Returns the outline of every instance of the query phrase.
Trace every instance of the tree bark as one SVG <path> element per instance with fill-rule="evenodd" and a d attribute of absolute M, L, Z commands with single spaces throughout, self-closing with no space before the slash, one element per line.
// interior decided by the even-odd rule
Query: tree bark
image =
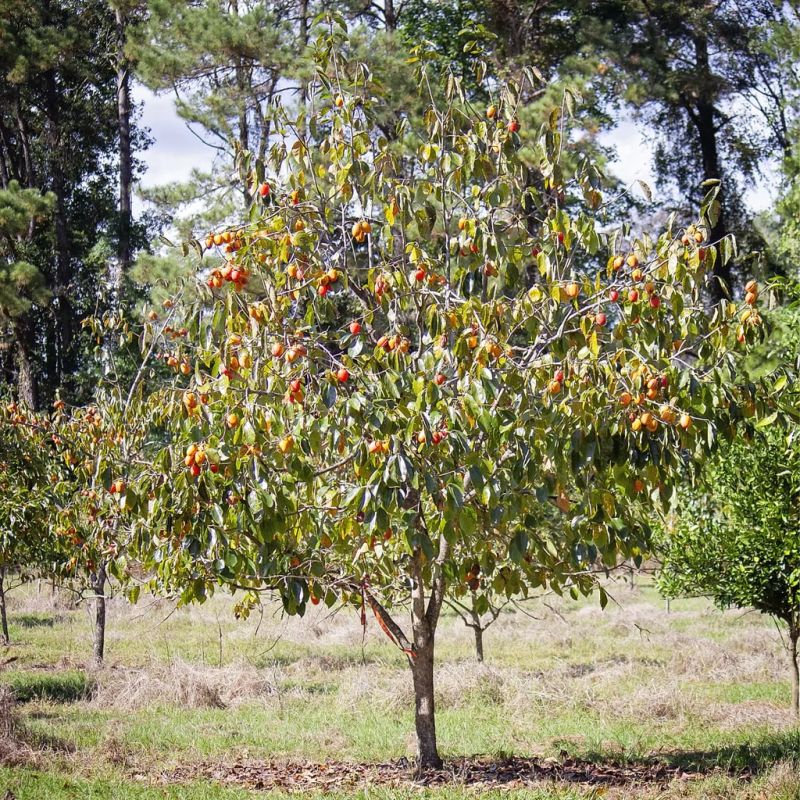
<path fill-rule="evenodd" d="M 16 118 L 19 140 L 23 156 L 24 173 L 25 172 L 23 184 L 29 188 L 34 186 L 35 177 L 32 158 L 31 154 L 30 139 L 25 116 L 22 110 L 19 94 L 17 91 L 15 103 Z"/>
<path fill-rule="evenodd" d="M 19 321 L 14 326 L 14 356 L 16 375 L 17 392 L 19 401 L 30 409 L 35 410 L 38 406 L 38 386 L 30 354 L 30 347 L 31 335 L 28 326 Z"/>
<path fill-rule="evenodd" d="M 309 44 L 308 5 L 308 0 L 300 0 L 299 4 L 300 8 L 299 13 L 299 39 L 300 51 L 304 57 Z M 305 115 L 307 108 L 308 95 L 307 90 L 307 82 L 301 77 L 300 84 L 300 102 L 302 114 L 302 123 L 299 128 L 300 135 L 304 140 L 307 130 L 307 121 Z"/>
<path fill-rule="evenodd" d="M 8 142 L 8 134 L 0 117 L 0 184 L 3 189 L 7 189 L 12 175 L 12 171 L 14 167 Z"/>
<path fill-rule="evenodd" d="M 694 108 L 688 115 L 697 129 L 700 145 L 704 180 L 720 180 L 720 185 L 717 197 L 719 204 L 719 212 L 716 222 L 708 233 L 710 242 L 717 243 L 727 235 L 724 188 L 722 184 L 722 171 L 720 162 L 717 133 L 717 113 L 713 98 L 706 90 L 699 100 L 694 103 Z M 694 38 L 696 64 L 699 72 L 703 75 L 702 85 L 706 87 L 713 85 L 714 78 L 709 61 L 708 40 L 706 34 L 698 34 Z M 729 290 L 731 279 L 730 264 L 723 264 L 719 258 L 714 265 L 713 276 L 717 279 L 712 281 L 711 292 L 714 300 L 718 301 L 726 297 L 727 291 L 719 281 L 723 281 Z"/>
<path fill-rule="evenodd" d="M 438 753 L 435 724 L 434 680 L 433 674 L 434 662 L 434 650 L 432 637 L 423 645 L 421 641 L 417 644 L 418 639 L 415 632 L 415 655 L 412 665 L 413 682 L 415 697 L 415 723 L 418 765 L 418 769 L 441 769 L 442 761 Z"/>
<path fill-rule="evenodd" d="M 474 627 L 476 654 L 476 660 L 480 663 L 484 663 L 483 628 L 478 625 Z"/>
<path fill-rule="evenodd" d="M 441 608 L 444 586 L 444 580 L 440 570 L 434 580 L 427 608 L 425 604 L 425 594 L 419 552 L 414 557 L 412 571 L 412 619 L 413 641 L 415 656 L 409 659 L 411 664 L 415 697 L 415 724 L 417 743 L 418 769 L 442 769 L 442 760 L 438 754 L 435 724 L 434 672 L 434 653 L 435 633 Z"/>
<path fill-rule="evenodd" d="M 247 103 L 249 77 L 245 73 L 245 68 L 240 61 L 235 68 L 239 105 L 238 111 L 239 145 L 242 153 L 249 151 L 250 147 L 250 136 Z M 253 199 L 249 188 L 250 182 L 245 174 L 242 174 L 242 191 L 245 208 L 249 207 Z"/>
<path fill-rule="evenodd" d="M 470 610 L 470 617 L 472 621 L 469 625 L 474 631 L 476 659 L 479 663 L 483 663 L 484 659 L 483 634 L 485 629 L 482 623 L 480 614 L 476 611 L 477 596 L 477 592 L 474 590 L 471 591 L 472 604 Z"/>
<path fill-rule="evenodd" d="M 412 624 L 415 655 L 411 662 L 415 700 L 415 726 L 417 745 L 418 769 L 440 769 L 443 763 L 438 753 L 435 724 L 434 671 L 434 633 L 428 623 L 424 610 L 424 591 L 421 581 L 417 580 L 412 598 Z"/>
<path fill-rule="evenodd" d="M 105 564 L 102 564 L 91 578 L 90 584 L 94 593 L 95 605 L 95 614 L 93 640 L 93 662 L 96 667 L 103 664 L 105 646 L 106 612 L 105 586 L 106 582 Z"/>
<path fill-rule="evenodd" d="M 133 178 L 131 132 L 131 107 L 130 88 L 131 66 L 125 54 L 127 19 L 123 9 L 117 6 L 115 13 L 117 44 L 117 92 L 119 152 L 119 223 L 117 256 L 118 262 L 116 271 L 112 278 L 112 289 L 116 306 L 119 302 L 122 295 L 124 277 L 129 270 L 132 260 L 131 243 L 132 221 L 132 182 Z"/>
<path fill-rule="evenodd" d="M 7 615 L 7 611 L 5 591 L 5 567 L 0 568 L 0 626 L 3 644 L 10 645 L 10 638 Z"/>
<path fill-rule="evenodd" d="M 798 663 L 798 638 L 800 638 L 800 627 L 793 623 L 790 628 L 790 645 L 789 643 L 792 677 L 792 711 L 796 719 L 800 717 L 800 666 Z"/>
<path fill-rule="evenodd" d="M 54 330 L 56 339 L 55 354 L 55 374 L 49 376 L 53 385 L 60 385 L 64 374 L 68 371 L 68 361 L 74 336 L 75 321 L 70 295 L 70 285 L 72 281 L 72 268 L 66 206 L 66 181 L 61 164 L 61 120 L 59 92 L 55 72 L 50 70 L 45 75 L 46 141 L 49 153 L 48 162 L 52 190 L 56 198 L 53 216 L 55 239 L 55 273 L 53 289 L 55 320 Z"/>
<path fill-rule="evenodd" d="M 391 32 L 396 30 L 397 24 L 397 17 L 394 5 L 394 0 L 384 0 L 384 21 L 386 30 Z"/>

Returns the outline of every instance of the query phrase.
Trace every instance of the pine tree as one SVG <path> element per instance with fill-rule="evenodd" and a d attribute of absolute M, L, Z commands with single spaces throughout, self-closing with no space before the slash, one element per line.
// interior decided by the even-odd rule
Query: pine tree
<path fill-rule="evenodd" d="M 37 382 L 34 373 L 32 347 L 34 336 L 29 313 L 35 306 L 43 306 L 50 300 L 50 294 L 43 275 L 29 259 L 32 250 L 31 243 L 37 231 L 50 214 L 55 199 L 53 195 L 43 195 L 36 189 L 23 189 L 16 180 L 11 180 L 0 192 L 0 331 L 11 356 L 8 360 L 8 366 L 12 365 L 16 373 L 19 397 L 28 407 L 35 408 L 38 404 Z"/>
<path fill-rule="evenodd" d="M 95 344 L 81 334 L 81 319 L 107 305 L 105 275 L 118 244 L 117 170 L 118 154 L 117 34 L 113 12 L 105 0 L 35 0 L 1 0 L 0 5 L 0 35 L 4 44 L 0 54 L 0 188 L 8 188 L 15 179 L 22 187 L 53 193 L 53 203 L 48 225 L 35 227 L 27 246 L 27 261 L 35 267 L 48 293 L 41 293 L 17 322 L 17 331 L 25 334 L 24 346 L 30 348 L 29 395 L 43 403 L 62 386 L 72 395 L 85 395 L 93 391 L 87 350 Z M 12 361 L 6 360 L 6 373 L 19 385 L 21 376 Z M 131 135 L 134 148 L 139 140 L 134 129 Z"/>

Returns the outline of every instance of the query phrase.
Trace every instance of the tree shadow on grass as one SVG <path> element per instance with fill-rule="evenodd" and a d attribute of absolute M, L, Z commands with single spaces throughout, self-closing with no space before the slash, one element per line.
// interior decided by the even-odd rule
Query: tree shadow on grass
<path fill-rule="evenodd" d="M 61 740 L 49 732 L 38 732 L 31 731 L 16 709 L 16 703 L 11 692 L 6 688 L 0 686 L 0 767 L 35 766 L 43 761 L 50 762 L 54 754 L 70 754 L 75 752 L 74 744 Z"/>
<path fill-rule="evenodd" d="M 42 627 L 52 628 L 58 623 L 62 622 L 63 618 L 61 615 L 51 614 L 22 613 L 24 614 L 14 614 L 10 619 L 10 624 L 15 627 L 28 629 Z"/>
<path fill-rule="evenodd" d="M 686 771 L 701 772 L 717 769 L 729 772 L 747 771 L 756 774 L 764 771 L 780 761 L 800 764 L 800 726 L 787 730 L 761 735 L 752 741 L 708 750 L 681 751 L 664 755 L 665 761 Z"/>
<path fill-rule="evenodd" d="M 786 730 L 760 734 L 750 741 L 707 749 L 663 751 L 655 754 L 639 757 L 628 757 L 622 753 L 611 757 L 607 752 L 593 751 L 584 752 L 575 762 L 590 765 L 609 765 L 644 770 L 661 767 L 677 775 L 704 775 L 715 773 L 750 778 L 767 771 L 780 762 L 800 765 L 800 726 Z"/>
<path fill-rule="evenodd" d="M 446 759 L 442 770 L 416 771 L 413 762 L 403 759 L 380 763 L 336 762 L 233 761 L 189 764 L 160 775 L 161 781 L 167 783 L 208 780 L 258 791 L 281 790 L 312 792 L 319 791 L 344 791 L 361 786 L 469 786 L 487 789 L 494 787 L 517 788 L 551 783 L 597 787 L 665 786 L 674 781 L 713 775 L 727 775 L 746 782 L 780 762 L 800 763 L 800 729 L 763 736 L 752 743 L 701 751 L 677 751 L 639 758 L 609 757 L 608 753 L 556 759 L 527 758 L 516 756 L 478 756 Z"/>

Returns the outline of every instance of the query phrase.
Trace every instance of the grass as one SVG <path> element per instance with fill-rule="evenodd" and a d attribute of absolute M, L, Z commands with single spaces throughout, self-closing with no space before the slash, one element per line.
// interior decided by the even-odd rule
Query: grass
<path fill-rule="evenodd" d="M 17 702 L 29 702 L 33 700 L 45 700 L 63 703 L 68 703 L 87 698 L 91 693 L 92 682 L 88 679 L 85 673 L 75 670 L 67 670 L 62 672 L 36 671 L 12 671 L 4 673 L 2 683 L 10 688 Z"/>
<path fill-rule="evenodd" d="M 372 623 L 362 632 L 356 614 L 317 612 L 303 620 L 285 620 L 273 608 L 245 622 L 234 622 L 228 598 L 218 597 L 199 608 L 175 610 L 162 601 L 143 602 L 133 609 L 117 598 L 110 603 L 106 666 L 99 673 L 88 670 L 92 622 L 86 608 L 71 609 L 47 592 L 30 587 L 11 596 L 12 645 L 0 657 L 16 659 L 0 672 L 0 683 L 12 688 L 24 732 L 34 754 L 29 767 L 0 770 L 0 797 L 9 790 L 14 798 L 180 798 L 206 800 L 252 797 L 252 792 L 215 783 L 161 784 L 163 771 L 194 764 L 245 761 L 384 761 L 413 755 L 413 722 L 410 677 L 402 656 Z M 790 694 L 786 659 L 772 622 L 759 616 L 717 612 L 702 601 L 673 602 L 669 613 L 650 585 L 610 587 L 616 602 L 602 612 L 593 601 L 548 600 L 502 616 L 486 636 L 487 664 L 474 663 L 471 633 L 454 615 L 443 619 L 437 651 L 437 719 L 440 748 L 447 757 L 509 754 L 635 765 L 657 761 L 710 775 L 651 794 L 659 798 L 800 798 L 800 736 L 788 708 Z M 454 786 L 434 789 L 380 789 L 324 797 L 419 798 L 446 800 L 477 796 L 474 788 Z M 596 798 L 588 786 L 504 789 L 501 796 L 565 800 Z M 603 796 L 647 798 L 656 788 L 622 787 Z M 748 769 L 748 780 L 734 774 Z"/>

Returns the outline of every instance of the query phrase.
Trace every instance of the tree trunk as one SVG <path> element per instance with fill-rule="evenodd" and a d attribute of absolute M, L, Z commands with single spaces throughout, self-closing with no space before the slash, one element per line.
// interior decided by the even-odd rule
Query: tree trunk
<path fill-rule="evenodd" d="M 32 339 L 28 326 L 19 321 L 14 325 L 14 357 L 16 372 L 16 379 L 18 400 L 32 410 L 37 409 L 39 399 L 37 381 L 30 355 L 30 343 Z"/>
<path fill-rule="evenodd" d="M 105 589 L 106 579 L 105 564 L 102 564 L 91 580 L 91 587 L 95 596 L 95 613 L 93 643 L 93 662 L 95 666 L 100 666 L 104 658 L 106 621 L 106 608 Z"/>
<path fill-rule="evenodd" d="M 441 769 L 442 761 L 438 753 L 435 725 L 434 677 L 434 651 L 435 633 L 441 606 L 443 587 L 443 578 L 439 575 L 434 583 L 427 610 L 425 606 L 425 594 L 419 553 L 416 553 L 413 563 L 412 576 L 413 586 L 411 594 L 412 602 L 412 620 L 414 656 L 409 659 L 412 670 L 415 699 L 415 723 L 418 759 L 418 769 Z"/>
<path fill-rule="evenodd" d="M 800 665 L 798 665 L 798 638 L 800 638 L 800 627 L 793 624 L 790 628 L 790 650 L 792 677 L 792 710 L 795 717 L 800 719 Z"/>
<path fill-rule="evenodd" d="M 703 176 L 704 180 L 722 180 L 722 173 L 719 156 L 717 132 L 717 114 L 713 96 L 708 96 L 708 89 L 694 105 L 694 110 L 689 115 L 698 132 L 701 151 Z M 694 39 L 696 64 L 699 72 L 702 76 L 702 85 L 706 87 L 714 85 L 714 77 L 709 63 L 708 40 L 706 34 L 698 34 Z M 713 275 L 717 280 L 713 280 L 711 288 L 712 296 L 715 301 L 723 299 L 726 295 L 726 291 L 719 282 L 723 281 L 730 288 L 731 277 L 730 264 L 723 264 L 719 258 L 715 263 Z M 719 203 L 719 213 L 715 224 L 708 233 L 710 242 L 717 243 L 727 235 L 724 187 L 720 184 L 717 199 Z"/>
<path fill-rule="evenodd" d="M 18 135 L 23 157 L 23 161 L 25 174 L 23 184 L 28 187 L 34 187 L 35 177 L 32 158 L 31 154 L 30 139 L 25 116 L 22 110 L 20 101 L 19 92 L 17 92 L 15 106 Z"/>
<path fill-rule="evenodd" d="M 132 260 L 131 247 L 132 214 L 131 189 L 133 176 L 130 121 L 131 117 L 130 82 L 131 68 L 125 52 L 127 21 L 124 11 L 118 6 L 115 11 L 117 43 L 117 88 L 119 155 L 119 223 L 117 257 L 118 261 L 116 272 L 112 277 L 112 290 L 115 296 L 115 304 L 119 303 L 121 298 L 124 278 L 128 271 Z"/>
<path fill-rule="evenodd" d="M 14 167 L 8 142 L 8 134 L 0 118 L 0 184 L 3 189 L 7 189 L 11 178 Z"/>
<path fill-rule="evenodd" d="M 238 111 L 238 142 L 242 153 L 250 151 L 250 135 L 247 104 L 248 100 L 248 85 L 251 78 L 246 75 L 246 69 L 240 62 L 235 69 L 238 93 L 239 106 Z M 252 202 L 253 197 L 250 191 L 250 181 L 248 176 L 242 172 L 242 191 L 245 207 L 248 208 Z"/>
<path fill-rule="evenodd" d="M 472 605 L 470 611 L 471 622 L 470 626 L 473 630 L 475 639 L 475 643 L 476 659 L 479 663 L 483 663 L 484 659 L 483 636 L 484 630 L 484 626 L 482 626 L 480 614 L 476 611 L 477 595 L 475 590 L 471 591 L 472 601 Z"/>
<path fill-rule="evenodd" d="M 67 184 L 61 162 L 61 113 L 59 92 L 55 71 L 46 72 L 44 83 L 46 122 L 46 142 L 48 149 L 48 167 L 50 174 L 50 187 L 56 198 L 53 216 L 55 239 L 55 274 L 53 283 L 55 345 L 55 374 L 48 376 L 53 386 L 62 384 L 62 378 L 69 368 L 68 363 L 74 335 L 75 322 L 71 299 L 72 267 L 66 205 Z"/>
<path fill-rule="evenodd" d="M 308 25 L 308 0 L 300 0 L 300 8 L 299 33 L 301 46 L 304 50 L 308 45 L 309 32 Z"/>
<path fill-rule="evenodd" d="M 384 22 L 387 31 L 395 31 L 397 24 L 397 18 L 394 6 L 394 0 L 384 0 Z"/>
<path fill-rule="evenodd" d="M 5 582 L 5 567 L 0 568 L 0 626 L 3 644 L 8 645 L 10 644 L 10 637 L 8 624 L 5 591 L 4 580 Z"/>
<path fill-rule="evenodd" d="M 412 670 L 415 699 L 415 725 L 417 744 L 418 769 L 441 769 L 442 761 L 438 753 L 435 726 L 434 677 L 434 645 L 433 632 L 428 629 L 424 634 L 418 634 L 418 629 L 415 623 L 414 634 L 415 656 L 412 660 Z M 426 624 L 419 628 L 429 628 Z"/>
<path fill-rule="evenodd" d="M 483 635 L 484 631 L 480 624 L 480 619 L 470 627 L 473 628 L 475 640 L 475 644 L 476 660 L 480 663 L 484 663 L 484 656 Z"/>
<path fill-rule="evenodd" d="M 299 42 L 301 53 L 304 57 L 309 44 L 308 7 L 308 0 L 300 0 L 299 23 Z M 308 96 L 307 91 L 307 82 L 301 76 L 300 85 L 300 103 L 302 114 L 302 123 L 299 129 L 302 138 L 304 139 L 307 131 L 307 123 L 306 116 Z"/>

